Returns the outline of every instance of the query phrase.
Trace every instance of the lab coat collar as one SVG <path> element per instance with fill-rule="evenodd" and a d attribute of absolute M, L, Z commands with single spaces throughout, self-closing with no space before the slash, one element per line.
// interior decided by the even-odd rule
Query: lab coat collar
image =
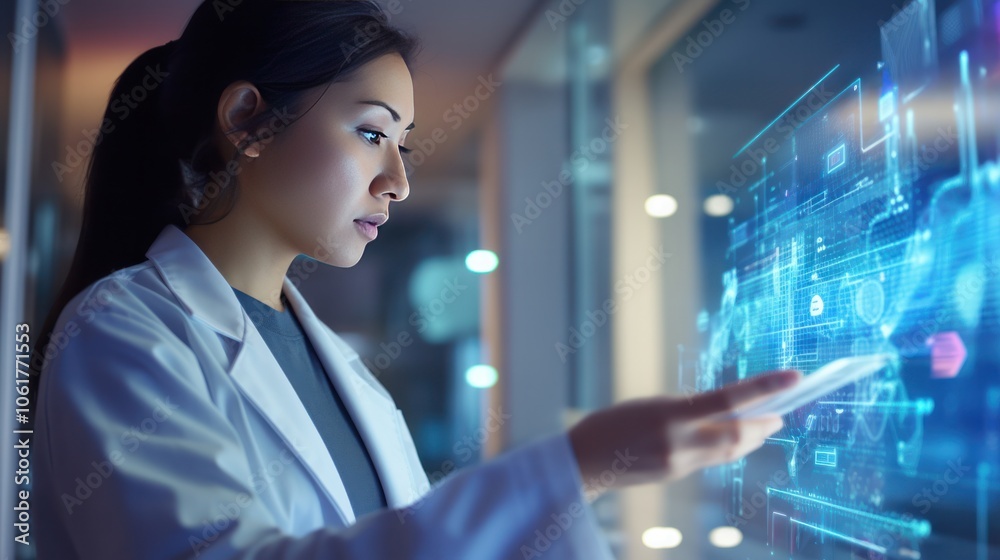
<path fill-rule="evenodd" d="M 170 289 L 189 313 L 222 334 L 238 342 L 240 347 L 232 363 L 231 376 L 315 477 L 347 523 L 354 523 L 354 514 L 340 476 L 322 439 L 293 388 L 284 375 L 261 376 L 260 371 L 282 371 L 254 325 L 250 322 L 230 285 L 198 246 L 182 231 L 174 225 L 167 225 L 146 253 Z M 356 353 L 340 341 L 332 338 L 287 275 L 284 279 L 283 291 L 332 382 L 347 407 L 377 470 L 389 507 L 399 506 L 413 500 L 415 488 L 421 487 L 419 475 L 412 472 L 400 443 L 409 437 L 401 432 L 406 429 L 391 398 L 374 386 L 375 380 L 365 370 Z"/>
<path fill-rule="evenodd" d="M 235 340 L 243 341 L 246 326 L 244 314 L 240 303 L 228 282 L 196 243 L 174 224 L 167 224 L 145 254 L 154 264 L 170 290 L 175 294 L 181 304 L 189 314 L 205 322 L 215 330 Z"/>

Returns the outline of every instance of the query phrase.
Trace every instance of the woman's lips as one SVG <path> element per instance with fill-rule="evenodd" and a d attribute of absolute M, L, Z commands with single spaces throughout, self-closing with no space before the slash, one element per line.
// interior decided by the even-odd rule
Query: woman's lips
<path fill-rule="evenodd" d="M 369 240 L 374 240 L 377 236 L 378 228 L 374 223 L 358 220 L 353 221 L 364 236 L 365 235 Z"/>

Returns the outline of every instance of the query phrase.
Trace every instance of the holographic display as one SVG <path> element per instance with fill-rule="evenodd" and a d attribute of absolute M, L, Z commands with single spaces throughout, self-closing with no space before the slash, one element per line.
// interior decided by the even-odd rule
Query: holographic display
<path fill-rule="evenodd" d="M 770 369 L 796 368 L 808 373 L 837 358 L 886 353 L 895 356 L 888 367 L 786 415 L 784 429 L 748 458 L 706 472 L 707 481 L 726 495 L 727 521 L 755 542 L 765 543 L 773 558 L 1000 559 L 1000 63 L 1000 2 L 972 0 L 936 4 L 934 0 L 914 0 L 871 32 L 881 34 L 881 60 L 870 61 L 881 77 L 875 81 L 839 75 L 835 67 L 734 156 L 734 162 L 753 161 L 751 182 L 733 195 L 739 207 L 753 209 L 749 219 L 731 219 L 721 302 L 703 329 L 703 348 L 685 354 L 681 364 L 681 389 L 709 390 Z"/>

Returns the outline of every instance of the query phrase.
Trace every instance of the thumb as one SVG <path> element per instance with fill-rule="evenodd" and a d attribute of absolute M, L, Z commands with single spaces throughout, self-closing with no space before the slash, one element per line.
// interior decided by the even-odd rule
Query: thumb
<path fill-rule="evenodd" d="M 690 410 L 695 414 L 701 416 L 730 411 L 756 400 L 784 390 L 796 384 L 802 377 L 801 371 L 793 370 L 776 370 L 751 377 L 740 382 L 731 384 L 710 392 L 692 398 Z"/>

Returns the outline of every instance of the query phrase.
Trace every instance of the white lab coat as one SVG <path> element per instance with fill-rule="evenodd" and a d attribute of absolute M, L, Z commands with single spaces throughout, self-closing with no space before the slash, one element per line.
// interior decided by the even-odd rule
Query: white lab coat
<path fill-rule="evenodd" d="M 40 383 L 32 466 L 35 470 L 32 527 L 41 560 L 294 559 L 432 559 L 611 558 L 610 550 L 581 491 L 583 485 L 565 434 L 541 438 L 488 462 L 459 471 L 431 490 L 403 417 L 390 395 L 340 337 L 319 320 L 287 276 L 283 290 L 362 436 L 384 488 L 389 507 L 356 520 L 335 463 L 289 382 L 223 276 L 193 241 L 176 226 L 166 226 L 146 254 L 149 260 L 108 276 L 88 287 L 65 307 L 54 330 L 62 349 L 46 362 Z"/>

